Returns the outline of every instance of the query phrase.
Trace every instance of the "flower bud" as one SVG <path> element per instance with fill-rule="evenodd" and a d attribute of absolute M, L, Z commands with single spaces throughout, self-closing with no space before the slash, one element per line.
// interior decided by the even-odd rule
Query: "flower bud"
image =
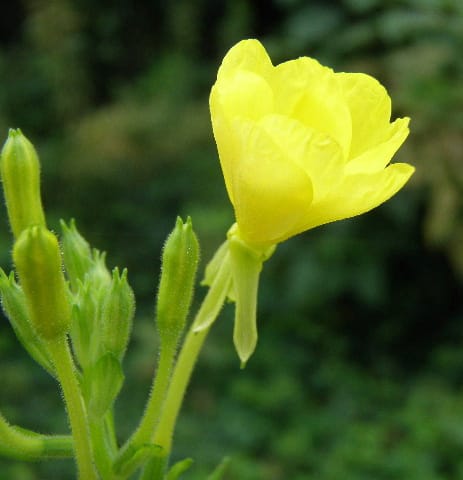
<path fill-rule="evenodd" d="M 122 386 L 124 378 L 120 362 L 112 353 L 107 353 L 102 356 L 97 361 L 84 371 L 83 384 L 83 392 L 88 408 L 89 415 L 95 418 L 102 417 L 112 405 Z"/>
<path fill-rule="evenodd" d="M 58 240 L 54 234 L 42 226 L 32 226 L 23 231 L 15 243 L 13 250 L 13 258 L 22 288 L 25 294 L 31 322 L 39 336 L 46 340 L 52 340 L 66 333 L 70 325 L 71 314 L 67 288 L 62 270 L 62 265 Z"/>
<path fill-rule="evenodd" d="M 174 229 L 168 237 L 164 246 L 162 258 L 162 268 L 157 301 L 157 328 L 162 342 L 171 345 L 175 345 L 184 328 L 192 299 L 194 283 L 199 259 L 199 244 L 192 227 L 192 223 L 189 217 L 185 225 L 179 216 Z"/>
<path fill-rule="evenodd" d="M 98 329 L 98 318 L 99 310 L 91 284 L 88 280 L 83 283 L 79 283 L 78 293 L 74 296 L 74 302 L 72 306 L 72 320 L 70 333 L 74 353 L 81 367 L 85 370 L 92 360 L 95 351 L 98 338 L 95 334 Z"/>
<path fill-rule="evenodd" d="M 40 163 L 36 152 L 33 146 L 20 130 L 10 129 L 8 138 L 1 153 L 0 169 L 7 209 L 10 223 L 14 235 L 16 239 L 24 229 L 33 225 L 40 225 L 45 226 L 45 218 L 42 206 L 40 192 Z"/>
<path fill-rule="evenodd" d="M 27 309 L 26 299 L 23 291 L 20 286 L 16 283 L 13 272 L 8 276 L 0 268 L 0 292 L 3 311 L 8 319 L 18 339 L 34 360 L 47 370 L 50 374 L 54 375 L 54 368 L 46 348 L 34 329 L 30 321 Z"/>
<path fill-rule="evenodd" d="M 101 321 L 102 335 L 102 342 L 104 350 L 111 353 L 117 358 L 121 360 L 125 352 L 128 342 L 132 326 L 132 322 L 135 310 L 135 300 L 133 292 L 127 281 L 127 269 L 123 270 L 121 275 L 117 266 L 113 271 L 111 283 L 103 304 Z"/>
<path fill-rule="evenodd" d="M 74 289 L 72 312 L 72 324 L 70 334 L 74 351 L 81 367 L 85 370 L 88 366 L 94 362 L 102 349 L 101 345 L 102 337 L 99 333 L 102 325 L 102 311 L 106 303 L 106 299 L 111 293 L 111 275 L 105 264 L 105 254 L 95 249 L 91 254 L 89 266 L 82 281 L 78 277 Z M 84 256 L 79 258 L 82 260 L 84 258 L 83 267 L 87 268 L 84 263 L 87 263 Z M 80 254 L 86 250 L 81 249 Z M 79 240 L 80 245 L 83 245 Z"/>
<path fill-rule="evenodd" d="M 73 291 L 77 291 L 79 279 L 83 283 L 86 274 L 92 266 L 93 261 L 90 246 L 88 243 L 77 230 L 74 219 L 72 219 L 68 227 L 62 219 L 61 221 L 62 235 L 61 240 L 63 251 L 63 259 L 65 268 Z"/>
<path fill-rule="evenodd" d="M 102 297 L 105 295 L 107 290 L 110 286 L 112 278 L 111 274 L 106 265 L 106 252 L 101 252 L 95 248 L 92 253 L 93 261 L 92 265 L 88 273 L 87 278 L 95 297 L 96 301 L 98 302 L 102 301 Z"/>

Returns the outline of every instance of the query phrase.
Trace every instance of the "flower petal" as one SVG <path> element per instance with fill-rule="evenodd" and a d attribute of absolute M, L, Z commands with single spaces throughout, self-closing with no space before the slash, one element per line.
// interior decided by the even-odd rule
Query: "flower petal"
<path fill-rule="evenodd" d="M 346 176 L 336 191 L 333 191 L 330 197 L 312 206 L 310 221 L 300 227 L 300 231 L 337 220 L 348 218 L 364 213 L 378 206 L 386 201 L 399 191 L 408 180 L 415 170 L 411 165 L 404 163 L 396 163 L 390 165 L 382 171 L 371 174 L 358 174 Z"/>
<path fill-rule="evenodd" d="M 366 151 L 362 154 L 348 162 L 346 166 L 346 172 L 350 174 L 361 173 L 373 173 L 384 169 L 389 163 L 395 153 L 406 139 L 409 133 L 409 118 L 401 118 L 389 125 L 389 137 L 383 142 Z"/>
<path fill-rule="evenodd" d="M 235 167 L 235 163 L 238 156 L 237 148 L 240 141 L 236 137 L 231 125 L 235 117 L 242 118 L 246 120 L 255 119 L 273 110 L 273 93 L 265 79 L 253 73 L 246 71 L 231 72 L 230 76 L 222 75 L 213 87 L 210 96 L 210 108 L 213 131 L 218 150 L 227 189 L 230 199 L 234 204 L 233 194 L 230 184 L 231 172 Z"/>
<path fill-rule="evenodd" d="M 237 221 L 243 238 L 252 244 L 276 243 L 293 235 L 294 226 L 300 223 L 307 215 L 312 199 L 312 182 L 304 170 L 289 159 L 262 127 L 256 124 L 250 124 L 246 125 L 241 122 L 235 127 L 242 130 L 237 136 L 241 137 L 243 144 L 242 151 L 236 166 L 232 171 L 231 187 L 235 201 L 234 205 Z"/>
<path fill-rule="evenodd" d="M 342 87 L 350 111 L 352 122 L 352 137 L 349 158 L 354 158 L 369 149 L 373 146 L 384 141 L 390 134 L 391 100 L 385 88 L 374 78 L 368 75 L 361 73 L 341 73 L 334 74 Z"/>
<path fill-rule="evenodd" d="M 217 81 L 213 89 L 222 107 L 225 114 L 230 117 L 242 117 L 252 119 L 257 119 L 266 114 L 273 112 L 274 104 L 273 97 L 273 93 L 267 81 L 262 77 L 254 73 L 246 71 L 238 71 Z"/>
<path fill-rule="evenodd" d="M 350 148 L 351 136 L 351 118 L 348 106 L 341 86 L 332 70 L 319 64 L 314 58 L 302 57 L 296 60 L 285 62 L 276 66 L 271 84 L 275 94 L 275 112 L 289 116 L 301 122 L 305 125 L 321 133 L 328 135 L 340 145 L 346 159 Z"/>
<path fill-rule="evenodd" d="M 240 70 L 245 70 L 257 74 L 266 78 L 270 75 L 273 68 L 272 63 L 264 47 L 258 40 L 251 39 L 241 41 L 231 48 L 225 56 L 219 69 L 217 78 L 219 82 L 224 77 L 228 77 Z"/>
<path fill-rule="evenodd" d="M 342 180 L 342 175 L 339 175 L 339 171 L 343 172 L 344 164 L 341 148 L 332 138 L 323 133 L 315 131 L 296 120 L 280 115 L 268 115 L 260 120 L 259 124 L 278 146 L 293 162 L 304 170 L 311 180 L 313 188 L 313 201 L 319 201 Z"/>

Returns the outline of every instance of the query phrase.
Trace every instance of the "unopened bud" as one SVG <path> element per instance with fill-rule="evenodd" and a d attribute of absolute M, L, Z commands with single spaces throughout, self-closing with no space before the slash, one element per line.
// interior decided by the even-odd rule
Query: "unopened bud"
<path fill-rule="evenodd" d="M 106 291 L 110 286 L 112 279 L 111 274 L 106 265 L 106 253 L 95 249 L 92 251 L 93 257 L 93 261 L 92 266 L 88 273 L 87 278 L 89 284 L 95 295 L 97 302 L 101 302 L 102 296 L 106 295 Z"/>
<path fill-rule="evenodd" d="M 168 237 L 164 246 L 162 260 L 162 267 L 157 304 L 157 327 L 162 342 L 176 344 L 185 326 L 186 320 L 191 304 L 195 279 L 199 257 L 199 246 L 197 238 L 193 230 L 192 223 L 190 217 L 185 224 L 178 216 L 174 229 Z"/>
<path fill-rule="evenodd" d="M 32 225 L 40 225 L 45 226 L 45 218 L 42 206 L 40 192 L 40 163 L 36 152 L 33 146 L 20 130 L 10 129 L 8 138 L 2 150 L 0 168 L 3 187 L 10 224 L 14 235 L 17 239 L 23 230 Z"/>
<path fill-rule="evenodd" d="M 90 246 L 88 243 L 77 230 L 74 219 L 72 219 L 68 227 L 64 221 L 61 220 L 62 235 L 61 240 L 63 251 L 63 259 L 65 268 L 73 291 L 77 291 L 79 281 L 83 283 L 85 276 L 92 266 L 93 261 Z"/>
<path fill-rule="evenodd" d="M 109 289 L 105 297 L 102 312 L 101 322 L 102 324 L 102 342 L 104 350 L 111 353 L 117 358 L 121 360 L 125 352 L 128 342 L 132 326 L 132 322 L 135 310 L 135 300 L 133 292 L 127 281 L 127 271 L 125 268 L 120 275 L 117 266 L 113 271 L 113 275 Z"/>
<path fill-rule="evenodd" d="M 73 350 L 80 365 L 84 370 L 91 363 L 95 351 L 98 338 L 95 332 L 98 331 L 98 305 L 91 287 L 90 283 L 87 281 L 83 283 L 79 283 L 79 287 L 77 295 L 75 295 L 72 307 L 72 324 L 70 334 L 72 341 Z"/>
<path fill-rule="evenodd" d="M 124 378 L 120 362 L 113 354 L 108 352 L 101 357 L 84 371 L 83 382 L 83 392 L 88 408 L 89 415 L 94 418 L 101 418 L 112 405 L 122 386 Z"/>
<path fill-rule="evenodd" d="M 62 269 L 62 265 L 58 240 L 54 234 L 42 226 L 32 226 L 23 231 L 15 243 L 13 250 L 13 258 L 22 288 L 25 294 L 31 323 L 40 337 L 47 340 L 52 340 L 66 333 L 70 325 L 71 312 L 67 289 Z"/>

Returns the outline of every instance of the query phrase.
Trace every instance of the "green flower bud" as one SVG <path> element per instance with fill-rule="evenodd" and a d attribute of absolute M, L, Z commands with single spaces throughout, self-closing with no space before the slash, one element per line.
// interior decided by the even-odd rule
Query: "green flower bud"
<path fill-rule="evenodd" d="M 120 276 L 118 267 L 116 267 L 113 271 L 112 281 L 104 300 L 101 316 L 102 340 L 103 347 L 106 352 L 110 352 L 117 358 L 121 360 L 125 352 L 128 342 L 132 326 L 132 322 L 135 310 L 135 300 L 133 292 L 127 281 L 127 271 L 125 268 Z"/>
<path fill-rule="evenodd" d="M 26 297 L 30 320 L 38 335 L 45 340 L 52 340 L 66 333 L 70 325 L 71 314 L 67 288 L 62 269 L 62 265 L 58 240 L 54 234 L 42 226 L 32 226 L 23 231 L 15 243 L 13 250 L 13 257 L 20 282 Z"/>
<path fill-rule="evenodd" d="M 100 353 L 102 337 L 100 333 L 102 322 L 102 312 L 103 308 L 106 303 L 106 298 L 111 294 L 111 275 L 105 264 L 105 254 L 100 254 L 99 250 L 95 250 L 91 253 L 90 266 L 84 277 L 82 282 L 79 278 L 77 281 L 76 293 L 74 295 L 74 303 L 72 307 L 72 324 L 70 334 L 74 351 L 81 367 L 85 369 L 92 364 Z"/>
<path fill-rule="evenodd" d="M 176 344 L 185 326 L 186 320 L 191 304 L 195 279 L 199 257 L 199 245 L 189 216 L 185 225 L 178 216 L 174 229 L 168 237 L 164 246 L 162 258 L 162 271 L 159 286 L 157 305 L 157 328 L 162 342 L 172 345 Z"/>
<path fill-rule="evenodd" d="M 7 209 L 10 223 L 14 235 L 17 239 L 23 230 L 32 225 L 40 225 L 45 226 L 45 218 L 42 206 L 40 192 L 40 163 L 36 152 L 33 146 L 20 130 L 10 129 L 8 138 L 1 153 L 0 169 Z"/>
<path fill-rule="evenodd" d="M 91 284 L 88 280 L 83 283 L 79 283 L 79 289 L 72 306 L 72 320 L 70 334 L 72 341 L 73 350 L 80 365 L 84 370 L 91 363 L 96 351 L 96 343 L 98 336 L 94 334 L 98 329 L 98 314 L 99 310 Z"/>
<path fill-rule="evenodd" d="M 74 219 L 72 219 L 68 227 L 62 219 L 61 222 L 62 234 L 61 241 L 63 252 L 63 259 L 65 268 L 73 291 L 77 291 L 78 285 L 78 281 L 84 282 L 85 276 L 92 266 L 93 262 L 90 246 L 77 230 Z"/>
<path fill-rule="evenodd" d="M 54 368 L 47 350 L 45 346 L 35 331 L 30 321 L 27 308 L 26 299 L 23 291 L 20 286 L 16 283 L 13 271 L 8 277 L 1 268 L 0 271 L 0 292 L 3 311 L 8 319 L 18 339 L 34 360 L 35 360 L 51 374 L 54 375 Z"/>
<path fill-rule="evenodd" d="M 93 364 L 85 370 L 83 380 L 83 391 L 90 416 L 95 418 L 102 417 L 111 406 L 119 393 L 124 381 L 124 377 L 119 360 L 111 353 L 106 353 Z"/>
<path fill-rule="evenodd" d="M 106 265 L 106 252 L 101 252 L 95 248 L 92 253 L 93 253 L 93 262 L 92 266 L 87 275 L 88 281 L 93 291 L 98 302 L 101 301 L 102 297 L 106 295 L 106 292 L 110 285 L 112 280 L 111 274 Z"/>

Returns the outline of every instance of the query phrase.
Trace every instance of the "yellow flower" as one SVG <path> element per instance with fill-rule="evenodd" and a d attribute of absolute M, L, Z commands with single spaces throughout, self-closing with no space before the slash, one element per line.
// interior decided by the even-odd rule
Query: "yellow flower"
<path fill-rule="evenodd" d="M 372 77 L 362 73 L 336 73 L 311 58 L 303 57 L 274 66 L 262 45 L 256 40 L 244 40 L 235 45 L 225 56 L 210 96 L 212 123 L 228 194 L 233 205 L 241 237 L 251 244 L 275 244 L 315 226 L 367 212 L 393 196 L 407 181 L 414 171 L 413 167 L 404 163 L 389 164 L 392 157 L 408 135 L 409 118 L 400 118 L 390 123 L 391 101 L 384 87 Z"/>

